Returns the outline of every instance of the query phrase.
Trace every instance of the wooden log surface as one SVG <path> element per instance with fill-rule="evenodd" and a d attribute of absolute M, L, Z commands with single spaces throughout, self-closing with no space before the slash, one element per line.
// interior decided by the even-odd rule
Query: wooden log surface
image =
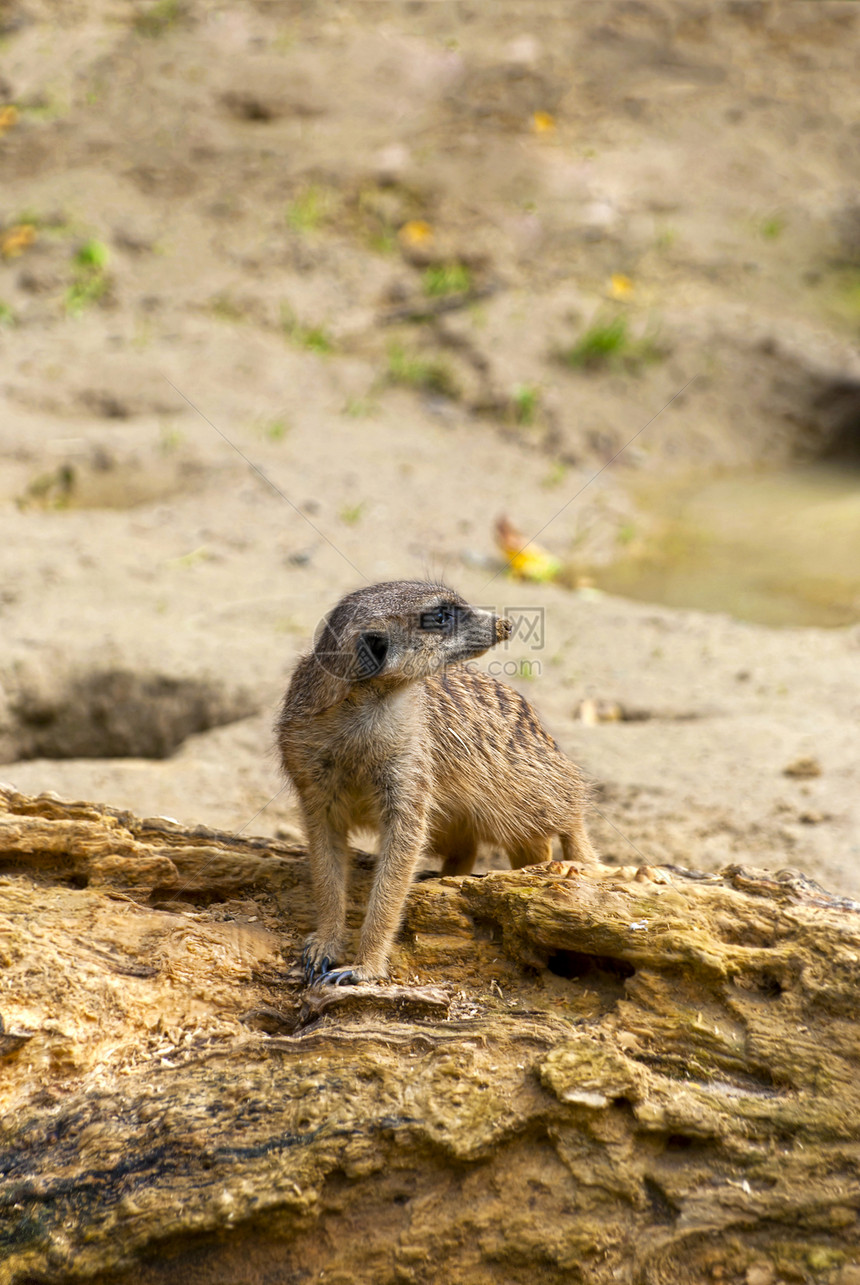
<path fill-rule="evenodd" d="M 707 878 L 672 868 L 575 868 L 565 863 L 415 884 L 388 985 L 305 989 L 294 960 L 313 919 L 304 852 L 296 846 L 138 818 L 108 807 L 0 790 L 0 1285 L 40 1282 L 437 1282 L 619 1282 L 860 1283 L 860 904 L 829 895 L 802 876 L 731 867 Z M 354 927 L 360 920 L 372 859 L 356 857 Z"/>

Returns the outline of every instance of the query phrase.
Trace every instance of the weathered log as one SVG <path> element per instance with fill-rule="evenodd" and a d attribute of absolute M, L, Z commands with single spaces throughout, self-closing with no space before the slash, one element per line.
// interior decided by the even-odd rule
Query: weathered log
<path fill-rule="evenodd" d="M 117 1281 L 426 1282 L 699 1282 L 860 1282 L 860 905 L 830 896 L 803 877 L 731 867 L 709 878 L 664 868 L 578 870 L 563 863 L 478 877 L 422 881 L 412 890 L 390 985 L 304 990 L 293 960 L 312 917 L 304 852 L 289 845 L 143 819 L 106 807 L 25 796 L 0 790 L 0 1007 L 6 1020 L 0 1040 L 0 1282 Z M 358 856 L 356 892 L 364 897 L 372 860 Z"/>

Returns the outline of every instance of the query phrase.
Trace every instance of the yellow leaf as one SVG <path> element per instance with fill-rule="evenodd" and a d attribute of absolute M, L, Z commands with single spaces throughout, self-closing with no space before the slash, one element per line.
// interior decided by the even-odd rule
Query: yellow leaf
<path fill-rule="evenodd" d="M 17 257 L 36 240 L 36 228 L 30 224 L 19 224 L 10 228 L 0 236 L 0 255 L 7 259 Z"/>
<path fill-rule="evenodd" d="M 540 134 L 545 133 L 549 133 L 555 130 L 556 126 L 555 118 L 548 112 L 541 110 L 533 112 L 532 125 L 535 132 Z"/>
<path fill-rule="evenodd" d="M 15 106 L 10 104 L 0 108 L 0 137 L 17 123 L 19 116 L 18 110 Z"/>
<path fill-rule="evenodd" d="M 433 230 L 429 224 L 423 220 L 410 220 L 400 228 L 399 234 L 404 243 L 411 246 L 424 245 L 433 239 Z"/>
<path fill-rule="evenodd" d="M 511 574 L 520 579 L 542 582 L 554 580 L 562 569 L 562 562 L 552 554 L 533 542 L 527 540 L 523 533 L 513 526 L 506 517 L 502 516 L 497 521 L 495 531 L 497 544 L 507 558 Z"/>
<path fill-rule="evenodd" d="M 632 280 L 626 275 L 620 273 L 616 273 L 611 275 L 609 293 L 614 298 L 620 300 L 627 298 L 633 293 L 634 287 Z"/>

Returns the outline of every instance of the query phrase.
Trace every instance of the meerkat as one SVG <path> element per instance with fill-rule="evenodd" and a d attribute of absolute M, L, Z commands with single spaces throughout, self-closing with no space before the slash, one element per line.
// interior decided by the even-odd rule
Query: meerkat
<path fill-rule="evenodd" d="M 445 876 L 471 872 L 481 841 L 503 848 L 515 869 L 551 859 L 553 835 L 559 835 L 565 859 L 588 864 L 596 859 L 584 826 L 585 787 L 579 772 L 542 726 L 532 706 L 512 688 L 464 665 L 511 635 L 511 621 L 472 606 L 447 586 L 398 580 L 361 589 L 345 596 L 328 615 L 311 651 L 297 663 L 275 727 L 284 771 L 297 790 L 306 835 L 318 924 L 306 941 L 303 956 L 306 978 L 339 984 L 386 977 L 389 955 L 416 868 L 425 853 L 440 855 Z M 380 832 L 379 854 L 357 953 L 350 966 L 337 968 L 345 947 L 350 830 L 370 827 Z"/>

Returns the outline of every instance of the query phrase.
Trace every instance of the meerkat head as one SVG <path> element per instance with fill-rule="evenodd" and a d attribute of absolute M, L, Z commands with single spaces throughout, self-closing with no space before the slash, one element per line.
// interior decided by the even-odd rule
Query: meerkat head
<path fill-rule="evenodd" d="M 315 641 L 314 656 L 326 672 L 352 685 L 370 681 L 400 684 L 421 679 L 449 665 L 475 658 L 510 635 L 511 622 L 497 617 L 493 612 L 470 606 L 458 593 L 443 585 L 414 581 L 392 581 L 360 589 L 344 597 L 328 615 Z"/>

